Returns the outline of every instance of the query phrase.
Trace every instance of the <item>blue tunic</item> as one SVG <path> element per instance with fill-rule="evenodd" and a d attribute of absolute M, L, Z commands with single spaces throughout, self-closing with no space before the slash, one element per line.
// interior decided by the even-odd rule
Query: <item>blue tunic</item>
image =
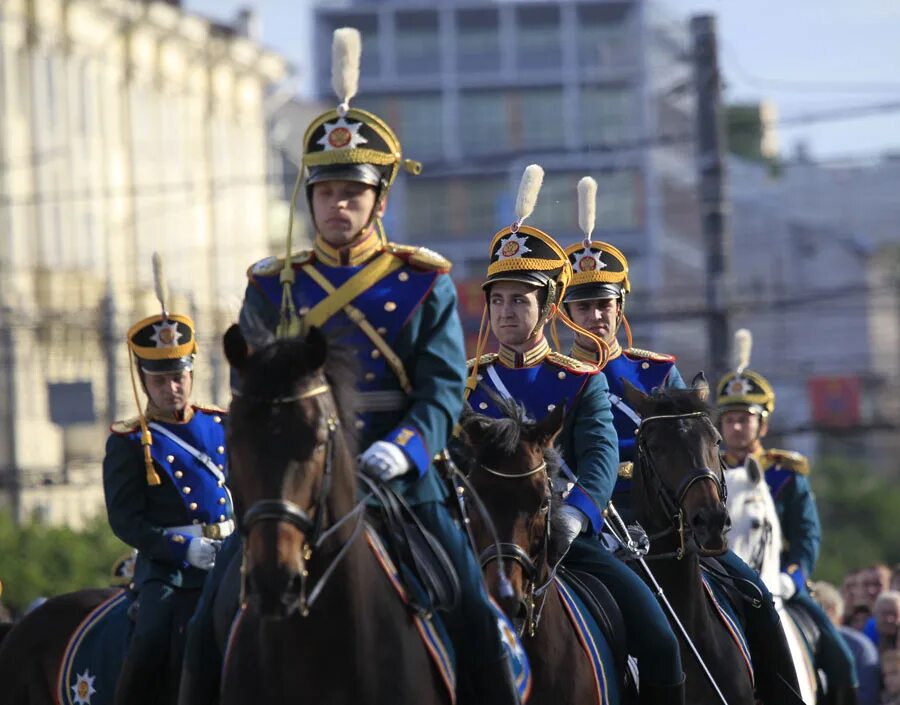
<path fill-rule="evenodd" d="M 487 370 L 492 368 L 510 396 L 524 405 L 529 414 L 539 421 L 557 406 L 566 405 L 566 415 L 563 429 L 557 441 L 566 464 L 577 479 L 574 489 L 567 495 L 566 502 L 580 509 L 589 519 L 594 533 L 602 527 L 602 511 L 609 502 L 616 476 L 618 461 L 617 443 L 605 378 L 593 367 L 556 353 L 551 353 L 532 366 L 511 368 L 501 363 L 496 355 L 483 356 L 479 366 L 480 382 L 467 401 L 474 411 L 496 418 L 502 415 L 493 397 L 484 390 L 486 386 L 502 398 L 506 395 L 498 389 Z"/>

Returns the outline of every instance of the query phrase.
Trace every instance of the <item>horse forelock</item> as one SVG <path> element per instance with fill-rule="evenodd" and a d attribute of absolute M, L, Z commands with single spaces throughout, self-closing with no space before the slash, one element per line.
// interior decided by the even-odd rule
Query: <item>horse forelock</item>
<path fill-rule="evenodd" d="M 646 398 L 652 408 L 644 416 L 689 414 L 693 413 L 702 413 L 712 416 L 714 410 L 712 406 L 702 399 L 692 389 L 657 388 Z"/>

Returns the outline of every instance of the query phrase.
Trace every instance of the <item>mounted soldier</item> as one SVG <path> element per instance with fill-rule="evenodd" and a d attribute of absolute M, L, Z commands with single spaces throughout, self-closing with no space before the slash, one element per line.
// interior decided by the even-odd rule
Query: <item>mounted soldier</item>
<path fill-rule="evenodd" d="M 224 413 L 221 409 L 191 404 L 194 362 L 198 351 L 192 319 L 168 310 L 160 260 L 154 254 L 154 274 L 161 313 L 139 321 L 127 333 L 127 344 L 133 363 L 131 374 L 138 416 L 112 424 L 103 465 L 104 492 L 110 526 L 120 539 L 138 551 L 130 588 L 138 595 L 136 624 L 116 692 L 116 703 L 159 703 L 173 700 L 182 656 L 183 631 L 197 601 L 208 570 L 214 565 L 219 545 L 234 529 L 232 502 L 226 483 Z M 140 402 L 135 374 L 148 400 L 145 407 Z"/>
<path fill-rule="evenodd" d="M 524 173 L 516 205 L 516 222 L 494 235 L 490 247 L 490 260 L 484 285 L 487 323 L 480 332 L 476 358 L 469 362 L 468 403 L 474 412 L 501 418 L 503 400 L 516 400 L 538 422 L 560 405 L 566 406 L 565 422 L 557 443 L 564 461 L 563 470 L 569 479 L 561 512 L 568 549 L 562 565 L 597 576 L 612 593 L 625 618 L 628 650 L 639 659 L 641 703 L 678 703 L 684 701 L 684 679 L 678 643 L 663 612 L 645 583 L 597 540 L 615 481 L 618 464 L 617 442 L 607 383 L 594 361 L 583 362 L 551 350 L 543 331 L 549 322 L 553 326 L 557 317 L 599 350 L 599 363 L 605 363 L 610 348 L 570 320 L 561 308 L 573 271 L 565 252 L 548 233 L 522 224 L 533 210 L 543 175 L 541 167 L 531 164 Z M 497 353 L 481 354 L 491 330 L 501 344 Z"/>
<path fill-rule="evenodd" d="M 574 273 L 566 292 L 564 306 L 569 316 L 580 327 L 604 342 L 603 350 L 585 333 L 576 334 L 571 356 L 581 361 L 599 364 L 603 353 L 608 350 L 607 359 L 601 370 L 608 383 L 613 418 L 618 438 L 619 472 L 612 498 L 616 509 L 627 523 L 632 519 L 630 489 L 637 434 L 642 418 L 625 400 L 624 381 L 648 395 L 656 388 L 685 389 L 686 385 L 676 366 L 676 357 L 633 347 L 631 330 L 625 312 L 625 300 L 631 289 L 628 261 L 622 252 L 611 244 L 591 239 L 595 223 L 596 182 L 590 177 L 585 177 L 578 183 L 579 225 L 585 240 L 565 249 Z M 747 611 L 747 635 L 758 662 L 771 652 L 788 653 L 778 622 L 779 618 L 771 595 L 759 576 L 730 550 L 716 558 L 729 573 L 740 581 L 750 581 L 763 597 L 761 609 Z M 707 391 L 708 386 L 701 373 L 694 382 Z M 618 336 L 624 330 L 628 347 L 621 348 Z"/>
<path fill-rule="evenodd" d="M 334 340 L 357 351 L 360 371 L 357 428 L 360 447 L 359 469 L 395 490 L 410 504 L 417 518 L 447 552 L 459 577 L 461 596 L 456 608 L 442 614 L 456 649 L 460 703 L 488 702 L 514 703 L 518 697 L 477 563 L 463 531 L 452 520 L 444 504 L 447 494 L 431 459 L 444 448 L 462 408 L 465 379 L 465 356 L 455 288 L 449 274 L 452 263 L 429 249 L 389 242 L 382 223 L 391 187 L 401 168 L 417 175 L 422 165 L 404 158 L 398 137 L 381 117 L 348 105 L 357 88 L 360 42 L 356 29 L 344 28 L 335 31 L 333 84 L 341 105 L 315 118 L 305 132 L 303 165 L 294 194 L 303 182 L 315 233 L 314 249 L 295 253 L 286 259 L 268 258 L 252 266 L 240 319 L 242 332 L 251 345 L 262 336 L 294 336 L 319 326 Z M 182 693 L 182 702 L 201 702 Z"/>
<path fill-rule="evenodd" d="M 719 380 L 716 389 L 716 400 L 720 415 L 720 427 L 726 449 L 722 455 L 728 468 L 743 465 L 749 457 L 755 458 L 763 471 L 776 508 L 785 544 L 781 559 L 780 592 L 783 599 L 790 604 L 798 606 L 814 620 L 821 633 L 816 658 L 827 677 L 828 704 L 856 703 L 858 683 L 852 656 L 835 627 L 809 593 L 807 583 L 814 569 L 820 546 L 820 525 L 814 497 L 808 478 L 809 464 L 807 458 L 797 452 L 763 448 L 762 441 L 768 431 L 769 419 L 775 408 L 775 394 L 769 380 L 749 368 L 752 339 L 750 331 L 743 329 L 735 333 L 736 367 Z"/>

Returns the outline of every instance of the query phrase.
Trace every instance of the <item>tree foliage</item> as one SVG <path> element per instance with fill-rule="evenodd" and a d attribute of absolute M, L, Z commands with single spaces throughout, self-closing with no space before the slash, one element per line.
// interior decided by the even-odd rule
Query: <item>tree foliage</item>
<path fill-rule="evenodd" d="M 897 521 L 900 510 L 900 487 L 889 478 L 875 473 L 863 464 L 835 458 L 828 458 L 816 465 L 810 477 L 816 496 L 822 528 L 822 548 L 816 571 L 816 577 L 839 585 L 847 573 L 876 562 L 884 562 L 890 565 L 900 561 L 900 532 Z"/>
<path fill-rule="evenodd" d="M 17 525 L 8 513 L 0 513 L 0 578 L 3 584 L 3 602 L 19 614 L 33 599 L 42 596 L 46 597 L 90 587 L 103 587 L 110 584 L 112 566 L 119 557 L 128 551 L 128 547 L 113 535 L 104 516 L 99 517 L 81 531 L 59 526 L 51 526 L 38 521 L 31 521 Z"/>

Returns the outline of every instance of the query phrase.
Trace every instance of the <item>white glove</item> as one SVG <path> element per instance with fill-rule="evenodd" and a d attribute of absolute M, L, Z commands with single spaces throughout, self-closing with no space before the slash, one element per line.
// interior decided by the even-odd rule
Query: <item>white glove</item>
<path fill-rule="evenodd" d="M 567 544 L 571 544 L 579 535 L 587 529 L 588 523 L 588 519 L 582 511 L 571 505 L 563 505 L 559 513 L 561 528 L 566 540 Z"/>
<path fill-rule="evenodd" d="M 189 564 L 203 570 L 210 570 L 215 564 L 216 556 L 222 542 L 204 537 L 196 537 L 192 538 L 188 546 L 186 558 Z"/>
<path fill-rule="evenodd" d="M 794 596 L 797 591 L 797 585 L 790 575 L 784 572 L 779 573 L 780 595 L 784 601 L 788 601 Z"/>
<path fill-rule="evenodd" d="M 382 481 L 388 481 L 404 474 L 411 469 L 411 462 L 401 448 L 394 443 L 383 441 L 376 441 L 363 453 L 358 458 L 360 469 L 369 475 L 377 478 Z"/>

